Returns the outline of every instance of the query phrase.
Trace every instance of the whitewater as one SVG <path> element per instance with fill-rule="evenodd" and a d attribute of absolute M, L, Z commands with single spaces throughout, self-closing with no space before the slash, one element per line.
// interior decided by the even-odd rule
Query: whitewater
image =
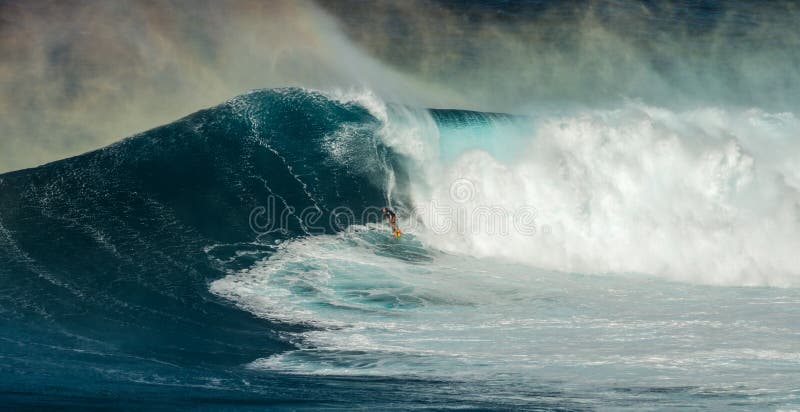
<path fill-rule="evenodd" d="M 800 221 L 797 119 L 792 113 L 773 113 L 755 108 L 708 107 L 678 112 L 630 100 L 614 108 L 506 114 L 417 109 L 384 102 L 370 92 L 328 93 L 330 100 L 362 106 L 378 121 L 374 134 L 401 159 L 396 166 L 408 171 L 407 181 L 399 183 L 392 166 L 359 148 L 364 129 L 346 123 L 325 138 L 325 150 L 344 167 L 386 169 L 382 184 L 386 203 L 400 211 L 401 240 L 390 239 L 389 230 L 378 222 L 358 222 L 340 232 L 298 238 L 269 244 L 274 253 L 209 284 L 211 292 L 262 318 L 311 328 L 281 335 L 294 348 L 247 362 L 248 370 L 318 376 L 386 377 L 460 382 L 489 403 L 511 399 L 516 409 L 544 399 L 569 408 L 625 409 L 695 407 L 719 410 L 762 408 L 786 411 L 800 406 L 796 371 L 800 365 L 800 316 L 799 271 Z"/>

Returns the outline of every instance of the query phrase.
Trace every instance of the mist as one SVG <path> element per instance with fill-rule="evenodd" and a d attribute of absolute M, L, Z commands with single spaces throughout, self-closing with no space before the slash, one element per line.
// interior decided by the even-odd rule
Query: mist
<path fill-rule="evenodd" d="M 650 103 L 675 107 L 715 105 L 757 106 L 770 110 L 796 110 L 800 101 L 800 39 L 795 28 L 800 24 L 800 10 L 795 2 L 625 2 L 609 1 L 489 3 L 473 4 L 455 1 L 377 2 L 368 16 L 344 12 L 359 1 L 326 1 L 326 6 L 346 22 L 343 26 L 350 37 L 380 59 L 432 82 L 461 91 L 471 108 L 481 110 L 514 111 L 528 103 L 561 106 L 565 104 L 598 105 L 614 104 L 625 99 L 641 99 Z"/>
<path fill-rule="evenodd" d="M 251 89 L 294 86 L 325 90 L 367 89 L 387 100 L 411 105 L 519 113 L 572 106 L 612 106 L 631 99 L 674 108 L 737 106 L 796 112 L 800 100 L 800 47 L 798 7 L 788 2 L 684 6 L 680 3 L 618 2 L 530 2 L 491 6 L 427 0 L 400 2 L 322 1 L 318 3 L 295 1 L 130 1 L 39 1 L 0 2 L 0 172 L 35 166 L 91 150 L 216 104 Z"/>
<path fill-rule="evenodd" d="M 2 22 L 0 26 L 0 86 L 0 172 L 34 166 L 91 150 L 221 102 L 252 89 L 293 86 L 321 89 L 369 88 L 400 101 L 414 103 L 413 96 L 424 95 L 435 86 L 421 85 L 366 56 L 340 33 L 334 20 L 309 2 L 212 1 L 134 2 L 78 1 L 36 1 L 2 3 Z"/>

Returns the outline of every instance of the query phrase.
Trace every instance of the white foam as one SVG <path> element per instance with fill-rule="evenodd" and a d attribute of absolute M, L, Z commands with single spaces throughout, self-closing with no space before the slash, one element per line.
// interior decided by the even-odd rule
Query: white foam
<path fill-rule="evenodd" d="M 423 222 L 431 229 L 440 229 L 430 213 L 432 207 L 448 207 L 454 217 L 460 213 L 466 217 L 453 231 L 429 230 L 425 235 L 428 243 L 452 252 L 481 257 L 501 257 L 547 269 L 588 273 L 636 273 L 704 284 L 793 286 L 800 284 L 800 202 L 800 122 L 792 113 L 767 113 L 759 109 L 737 110 L 709 108 L 680 112 L 630 102 L 617 110 L 589 110 L 571 115 L 539 118 L 513 159 L 500 160 L 482 149 L 467 150 L 452 161 L 432 160 L 430 156 L 415 157 L 414 168 L 421 168 L 410 189 Z M 511 230 L 506 234 L 491 233 L 475 213 L 499 207 L 506 211 L 504 225 L 513 230 L 514 212 L 526 207 L 536 212 L 536 234 Z M 454 183 L 471 185 L 469 199 L 453 199 Z M 405 135 L 387 128 L 387 141 L 400 148 Z M 434 148 L 439 144 L 435 134 L 426 143 Z M 418 134 L 409 143 L 419 145 Z M 503 139 L 492 134 L 487 139 Z"/>

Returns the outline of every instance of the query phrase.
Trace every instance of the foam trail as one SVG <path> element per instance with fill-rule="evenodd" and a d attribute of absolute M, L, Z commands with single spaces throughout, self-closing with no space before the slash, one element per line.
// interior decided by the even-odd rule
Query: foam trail
<path fill-rule="evenodd" d="M 560 274 L 497 261 L 431 252 L 411 234 L 397 243 L 378 226 L 352 228 L 351 232 L 295 240 L 282 244 L 274 255 L 252 267 L 211 283 L 211 292 L 232 300 L 240 307 L 265 318 L 315 326 L 311 330 L 285 335 L 297 349 L 254 360 L 248 368 L 306 375 L 386 376 L 490 382 L 506 389 L 541 385 L 543 379 L 565 382 L 583 394 L 615 387 L 664 387 L 680 382 L 687 392 L 716 393 L 723 397 L 750 394 L 791 405 L 791 384 L 772 378 L 787 373 L 800 359 L 793 345 L 791 320 L 800 300 L 795 290 L 702 287 L 651 280 Z M 758 304 L 757 312 L 747 311 Z"/>

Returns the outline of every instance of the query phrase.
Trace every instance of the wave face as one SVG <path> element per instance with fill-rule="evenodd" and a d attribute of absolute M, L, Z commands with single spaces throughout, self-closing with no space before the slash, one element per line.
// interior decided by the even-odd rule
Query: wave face
<path fill-rule="evenodd" d="M 710 109 L 679 113 L 632 102 L 614 110 L 520 116 L 453 110 L 430 110 L 387 104 L 368 93 L 333 96 L 299 89 L 259 90 L 86 155 L 0 176 L 0 359 L 2 396 L 8 405 L 90 404 L 111 407 L 155 400 L 176 407 L 211 401 L 230 406 L 406 408 L 410 406 L 521 409 L 629 408 L 644 402 L 725 409 L 733 405 L 794 405 L 790 375 L 796 368 L 797 267 L 799 184 L 794 134 L 799 123 L 792 114 Z M 397 240 L 371 218 L 383 204 L 397 208 L 405 235 Z M 741 285 L 777 285 L 791 288 L 745 288 Z"/>
<path fill-rule="evenodd" d="M 322 214 L 344 204 L 353 210 L 386 203 L 385 181 L 397 179 L 390 154 L 374 133 L 381 124 L 360 105 L 337 102 L 321 95 L 297 89 L 257 91 L 82 156 L 0 176 L 0 308 L 4 378 L 3 391 L 41 391 L 42 380 L 29 380 L 25 375 L 58 376 L 51 396 L 73 395 L 66 381 L 88 379 L 157 382 L 160 373 L 166 384 L 194 386 L 209 383 L 160 369 L 191 365 L 238 365 L 265 354 L 291 347 L 277 335 L 296 326 L 264 322 L 208 292 L 208 282 L 223 276 L 226 271 L 248 266 L 271 253 L 276 243 L 309 233 L 302 220 L 289 219 L 279 232 L 255 233 L 250 216 L 271 195 L 278 214 L 310 209 Z M 118 374 L 110 370 L 123 364 L 136 365 L 146 373 L 123 367 Z M 349 140 L 330 141 L 347 129 Z M 93 374 L 82 370 L 93 365 L 103 370 Z M 321 225 L 319 234 L 333 230 Z"/>

